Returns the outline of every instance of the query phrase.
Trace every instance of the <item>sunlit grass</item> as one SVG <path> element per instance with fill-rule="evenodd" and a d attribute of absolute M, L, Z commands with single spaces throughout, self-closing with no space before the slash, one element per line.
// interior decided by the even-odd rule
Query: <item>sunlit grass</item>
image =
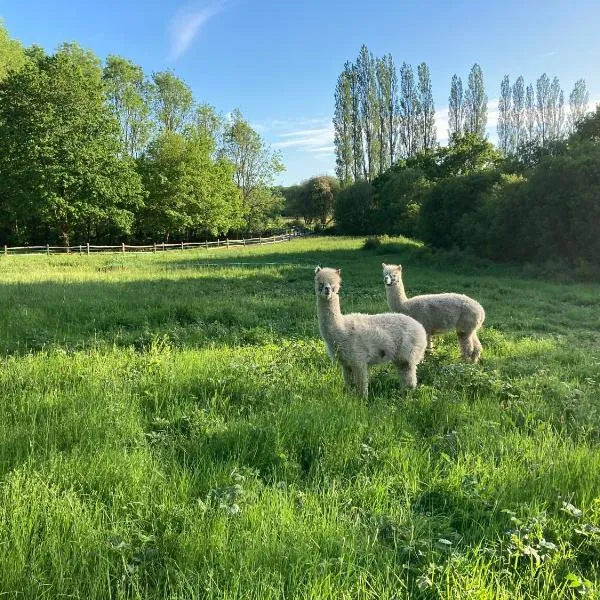
<path fill-rule="evenodd" d="M 600 548 L 600 286 L 563 284 L 521 279 L 504 267 L 462 265 L 427 255 L 420 246 L 394 240 L 373 251 L 360 250 L 363 240 L 314 238 L 261 248 L 120 256 L 0 257 L 0 592 L 13 598 L 491 598 L 559 598 L 597 595 Z M 318 334 L 312 284 L 314 264 L 343 268 L 342 310 L 384 311 L 385 297 L 380 274 L 380 262 L 403 262 L 408 293 L 459 290 L 479 299 L 487 311 L 482 365 L 462 365 L 454 334 L 438 339 L 435 351 L 419 369 L 419 388 L 400 392 L 395 370 L 385 366 L 371 370 L 372 393 L 367 403 L 343 391 L 340 373 L 330 363 Z"/>

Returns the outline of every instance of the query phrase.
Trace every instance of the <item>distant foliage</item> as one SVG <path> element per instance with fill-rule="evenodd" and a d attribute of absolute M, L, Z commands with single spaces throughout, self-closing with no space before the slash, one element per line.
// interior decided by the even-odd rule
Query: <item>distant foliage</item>
<path fill-rule="evenodd" d="M 335 220 L 337 230 L 341 233 L 351 235 L 358 235 L 366 233 L 375 233 L 377 228 L 375 223 L 374 212 L 374 193 L 372 183 L 362 181 L 354 184 L 341 190 L 337 197 L 335 208 Z"/>

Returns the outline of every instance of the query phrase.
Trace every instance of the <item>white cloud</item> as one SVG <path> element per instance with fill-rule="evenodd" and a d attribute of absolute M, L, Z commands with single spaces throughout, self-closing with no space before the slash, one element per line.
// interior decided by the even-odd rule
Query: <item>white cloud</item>
<path fill-rule="evenodd" d="M 292 148 L 317 155 L 333 155 L 334 149 L 333 143 L 334 137 L 334 131 L 333 126 L 330 121 L 327 121 L 327 125 L 322 127 L 303 129 L 297 129 L 290 131 L 285 131 L 276 134 L 277 141 L 273 142 L 273 147 L 281 149 Z M 323 120 L 312 119 L 310 122 L 316 124 L 322 124 Z M 286 127 L 299 124 L 288 123 Z"/>
<path fill-rule="evenodd" d="M 208 20 L 223 10 L 226 3 L 222 1 L 207 5 L 202 5 L 197 2 L 185 5 L 179 8 L 171 20 L 169 28 L 171 39 L 171 43 L 170 56 L 171 60 L 176 60 L 182 56 L 187 51 L 198 34 L 202 26 L 206 24 Z"/>

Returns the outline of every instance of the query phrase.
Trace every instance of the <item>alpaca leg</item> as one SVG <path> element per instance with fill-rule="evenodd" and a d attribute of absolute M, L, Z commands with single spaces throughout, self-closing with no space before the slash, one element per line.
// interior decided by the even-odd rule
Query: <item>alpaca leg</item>
<path fill-rule="evenodd" d="M 368 394 L 368 369 L 366 364 L 358 365 L 353 368 L 352 371 L 357 390 L 362 397 L 367 398 Z"/>
<path fill-rule="evenodd" d="M 458 335 L 459 345 L 460 347 L 462 359 L 469 363 L 473 352 L 473 348 L 471 339 L 471 335 L 472 334 L 458 331 Z"/>
<path fill-rule="evenodd" d="M 430 353 L 431 352 L 433 351 L 433 335 L 428 334 L 427 337 L 427 344 L 426 351 Z"/>
<path fill-rule="evenodd" d="M 482 350 L 482 346 L 479 340 L 476 332 L 473 332 L 470 339 L 471 339 L 472 352 L 471 353 L 471 360 L 475 363 L 477 363 L 480 357 Z"/>
<path fill-rule="evenodd" d="M 410 388 L 414 388 L 417 386 L 417 382 L 416 363 L 400 362 L 396 364 L 402 382 L 404 386 Z"/>
<path fill-rule="evenodd" d="M 353 373 L 351 368 L 345 365 L 342 365 L 342 372 L 344 380 L 345 388 L 350 391 L 354 385 Z"/>

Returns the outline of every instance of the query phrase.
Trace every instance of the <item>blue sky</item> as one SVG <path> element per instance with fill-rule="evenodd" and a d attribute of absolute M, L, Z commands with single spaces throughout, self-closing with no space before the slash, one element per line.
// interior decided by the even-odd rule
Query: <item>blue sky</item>
<path fill-rule="evenodd" d="M 521 74 L 530 82 L 544 72 L 558 76 L 567 96 L 577 78 L 585 77 L 593 100 L 600 100 L 600 36 L 597 29 L 600 18 L 599 0 L 507 0 L 503 2 L 447 1 L 403 1 L 368 2 L 351 0 L 289 2 L 270 0 L 215 0 L 184 2 L 160 0 L 106 0 L 96 3 L 79 0 L 0 0 L 0 14 L 11 35 L 27 45 L 38 43 L 50 51 L 63 41 L 77 41 L 103 58 L 110 53 L 126 56 L 150 72 L 171 68 L 191 86 L 198 101 L 209 102 L 225 114 L 237 106 L 272 146 L 281 150 L 287 170 L 278 181 L 284 184 L 294 183 L 315 174 L 334 172 L 332 117 L 335 81 L 346 60 L 354 60 L 363 42 L 377 55 L 391 52 L 397 64 L 427 62 L 431 69 L 439 138 L 446 138 L 447 100 L 452 73 L 465 77 L 474 61 L 482 66 L 490 105 L 489 138 L 495 138 L 495 102 L 504 73 L 514 79 Z"/>

